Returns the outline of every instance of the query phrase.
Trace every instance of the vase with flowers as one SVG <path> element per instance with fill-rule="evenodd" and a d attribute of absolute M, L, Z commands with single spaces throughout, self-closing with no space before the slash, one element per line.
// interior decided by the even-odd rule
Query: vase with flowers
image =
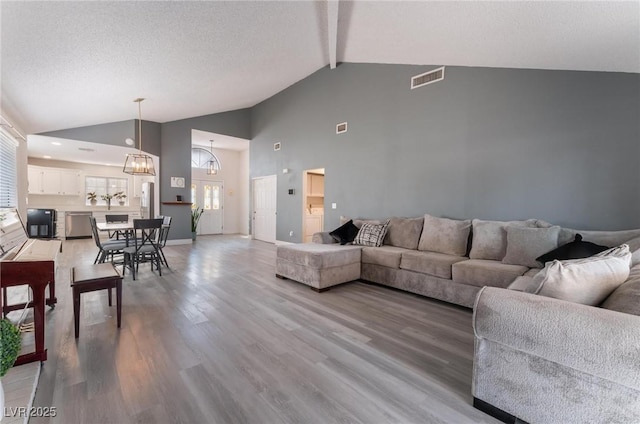
<path fill-rule="evenodd" d="M 111 200 L 114 196 L 110 194 L 106 194 L 101 196 L 101 199 L 105 201 L 107 205 L 107 210 L 110 210 L 111 202 Z"/>

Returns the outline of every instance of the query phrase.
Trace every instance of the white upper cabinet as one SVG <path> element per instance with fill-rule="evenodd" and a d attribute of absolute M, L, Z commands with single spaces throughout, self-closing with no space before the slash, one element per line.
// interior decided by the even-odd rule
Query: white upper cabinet
<path fill-rule="evenodd" d="M 30 165 L 28 167 L 28 193 L 31 194 L 57 195 L 78 196 L 81 194 L 81 172 L 77 170 L 55 168 L 41 167 Z"/>

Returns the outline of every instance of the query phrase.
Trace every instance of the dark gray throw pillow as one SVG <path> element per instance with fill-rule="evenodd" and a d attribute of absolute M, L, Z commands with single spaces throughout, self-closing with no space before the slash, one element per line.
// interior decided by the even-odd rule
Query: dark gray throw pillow
<path fill-rule="evenodd" d="M 543 255 L 539 256 L 536 260 L 543 263 L 549 262 L 555 260 L 566 260 L 587 258 L 609 249 L 609 247 L 600 245 L 590 242 L 582 241 L 582 237 L 580 234 L 576 234 L 574 241 L 567 243 Z"/>
<path fill-rule="evenodd" d="M 342 245 L 352 242 L 355 238 L 359 231 L 358 227 L 354 225 L 353 220 L 350 220 L 338 228 L 330 232 L 331 237 L 335 240 Z"/>

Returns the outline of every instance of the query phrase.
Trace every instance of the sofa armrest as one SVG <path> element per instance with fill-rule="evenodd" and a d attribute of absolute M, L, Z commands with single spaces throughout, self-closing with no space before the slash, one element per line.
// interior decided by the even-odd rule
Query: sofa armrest
<path fill-rule="evenodd" d="M 321 244 L 330 244 L 337 243 L 329 233 L 330 232 L 318 232 L 313 234 L 312 238 L 312 242 L 314 243 Z"/>
<path fill-rule="evenodd" d="M 512 290 L 490 287 L 484 287 L 477 297 L 474 309 L 473 326 L 476 338 L 480 341 L 486 339 L 498 344 L 592 375 L 611 381 L 635 390 L 640 386 L 640 361 L 638 357 L 640 350 L 640 316 L 632 315 Z"/>

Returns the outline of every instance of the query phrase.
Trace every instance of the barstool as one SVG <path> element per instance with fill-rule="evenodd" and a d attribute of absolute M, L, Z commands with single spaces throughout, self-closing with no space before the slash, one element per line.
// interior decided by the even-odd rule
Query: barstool
<path fill-rule="evenodd" d="M 80 302 L 80 297 L 81 293 L 107 289 L 109 306 L 112 306 L 112 288 L 116 288 L 117 318 L 117 328 L 121 327 L 122 280 L 123 278 L 115 268 L 112 263 L 103 263 L 99 264 L 80 267 L 73 267 L 71 270 L 71 285 L 73 292 L 73 299 L 75 338 L 79 338 Z"/>

